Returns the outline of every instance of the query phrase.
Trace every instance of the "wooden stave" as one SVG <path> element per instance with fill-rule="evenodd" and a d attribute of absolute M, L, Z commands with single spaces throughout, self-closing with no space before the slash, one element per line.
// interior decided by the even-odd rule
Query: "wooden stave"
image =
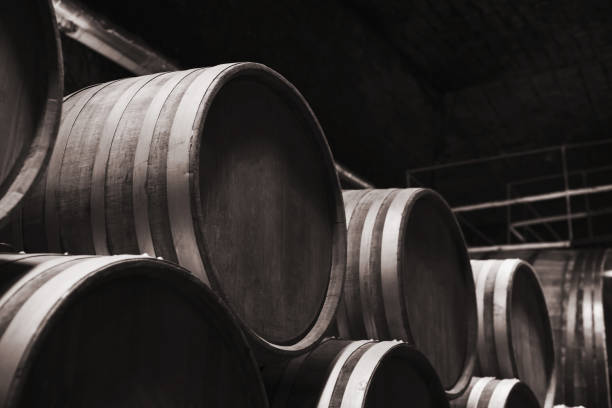
<path fill-rule="evenodd" d="M 448 401 L 437 374 L 425 356 L 417 350 L 402 341 L 383 341 L 363 340 L 353 341 L 328 338 L 315 349 L 289 362 L 278 387 L 271 394 L 271 408 L 316 406 L 321 408 L 332 407 L 365 407 L 368 391 L 377 370 L 384 366 L 383 360 L 392 354 L 409 358 L 419 373 L 423 374 L 425 382 L 430 390 L 434 406 L 448 407 Z"/>
<path fill-rule="evenodd" d="M 344 218 L 344 212 L 338 180 L 332 160 L 329 160 L 327 172 L 330 176 L 328 187 L 332 194 L 337 196 L 334 202 L 337 217 L 332 227 L 333 231 L 334 243 L 332 250 L 330 277 L 327 287 L 327 297 L 322 300 L 317 318 L 301 338 L 296 338 L 293 343 L 283 344 L 268 341 L 253 331 L 245 323 L 244 328 L 248 332 L 253 344 L 264 359 L 296 354 L 313 347 L 322 337 L 335 315 L 336 308 L 339 301 L 344 274 L 346 229 Z M 312 111 L 297 89 L 277 73 L 262 65 L 251 63 L 237 63 L 211 68 L 214 74 L 213 84 L 207 88 L 205 96 L 210 99 L 222 88 L 223 84 L 244 72 L 261 72 L 269 77 L 271 81 L 276 81 L 281 88 L 287 92 L 292 101 L 301 105 L 302 113 L 311 121 L 310 125 L 322 135 L 322 130 Z M 174 261 L 181 261 L 174 251 L 172 231 L 168 221 L 157 229 L 158 233 L 153 233 L 153 239 L 148 239 L 149 245 L 142 245 L 141 242 L 147 242 L 145 229 L 137 227 L 138 251 L 158 255 L 159 248 L 163 248 L 164 258 Z M 45 220 L 48 228 L 30 229 L 38 234 L 45 233 L 51 237 L 47 242 L 56 242 L 58 245 L 49 245 L 56 251 L 62 251 L 66 249 L 61 243 L 64 239 L 60 235 L 58 230 L 62 222 L 54 216 L 54 203 L 50 200 L 45 200 L 46 211 Z M 89 87 L 68 96 L 65 102 L 67 114 L 73 109 L 77 114 L 80 110 L 78 106 L 75 110 L 74 105 L 86 106 L 88 100 L 101 92 L 109 92 L 109 88 L 116 87 L 116 81 L 110 83 Z M 193 260 L 194 256 L 188 255 L 191 259 L 190 270 L 194 271 L 203 281 L 210 280 L 210 285 L 214 288 L 218 288 L 215 277 L 204 273 L 205 268 L 211 271 L 212 267 L 204 250 L 201 245 L 201 236 L 200 231 L 194 231 L 193 242 L 199 246 L 202 257 L 201 261 Z M 149 212 L 158 210 L 166 204 L 161 196 L 153 191 L 147 191 Z M 79 239 L 73 240 L 72 245 L 82 245 L 75 253 L 93 253 L 95 249 L 87 233 L 87 239 Z M 324 158 L 331 157 L 329 147 L 324 138 L 315 138 Z M 197 117 L 193 122 L 198 122 L 205 114 L 211 102 L 207 102 L 203 108 L 197 109 Z M 200 209 L 197 203 L 191 203 L 192 208 L 197 207 L 198 211 L 192 211 L 192 217 L 188 218 L 194 222 L 201 218 Z M 60 179 L 58 177 L 47 177 L 47 193 L 57 188 L 57 181 L 49 187 L 50 182 Z M 180 74 L 197 76 L 207 69 L 178 72 Z M 187 217 L 182 217 L 182 228 L 174 227 L 175 233 L 182 234 L 187 221 Z M 198 145 L 189 152 L 191 163 L 198 154 Z M 56 154 L 59 158 L 63 153 L 59 147 L 61 140 L 56 145 Z M 142 207 L 135 205 L 133 209 L 136 219 Z M 159 218 L 167 219 L 170 211 L 161 211 L 164 216 Z M 26 245 L 33 240 L 31 235 L 24 239 Z M 177 154 L 175 162 L 188 161 L 177 158 L 186 156 Z M 194 174 L 193 179 L 197 179 L 197 171 L 190 169 L 190 174 Z M 190 182 L 196 192 L 199 187 L 198 183 Z M 149 179 L 152 170 L 150 162 L 147 170 Z M 113 188 L 112 184 L 107 181 L 105 189 Z M 183 185 L 181 194 L 184 194 L 187 185 Z M 157 80 L 157 76 L 149 76 L 154 78 L 149 81 Z M 121 150 L 113 145 L 112 150 Z M 180 83 L 186 87 L 191 83 Z M 114 235 L 109 240 L 118 238 Z M 64 208 L 72 208 L 66 204 Z M 139 195 L 134 190 L 134 196 Z M 134 169 L 135 174 L 140 170 Z M 26 220 L 30 217 L 21 217 Z M 91 228 L 84 224 L 86 229 Z M 161 169 L 164 174 L 166 169 Z M 141 239 L 144 234 L 146 239 Z M 197 202 L 197 198 L 191 198 Z M 122 253 L 128 252 L 123 249 Z M 174 91 L 175 87 L 169 90 Z"/>
<path fill-rule="evenodd" d="M 387 318 L 383 279 L 379 262 L 380 256 L 380 246 L 376 244 L 380 241 L 380 230 L 385 219 L 377 215 L 389 208 L 392 198 L 396 195 L 397 190 L 391 189 L 387 190 L 373 190 L 367 195 L 373 199 L 366 207 L 361 224 L 363 228 L 360 235 L 359 252 L 359 265 L 358 269 L 360 289 L 360 298 L 362 306 L 360 314 L 365 325 L 367 338 L 384 339 L 392 338 L 387 322 Z M 406 338 L 407 336 L 398 337 L 396 338 Z M 359 205 L 363 204 L 362 200 Z M 358 214 L 355 214 L 356 219 Z"/>
<path fill-rule="evenodd" d="M 60 123 L 64 88 L 62 52 L 55 14 L 51 0 L 33 0 L 32 2 L 38 13 L 36 22 L 30 22 L 47 34 L 41 42 L 45 44 L 35 52 L 42 51 L 43 55 L 36 54 L 37 62 L 44 61 L 46 65 L 45 101 L 41 117 L 36 121 L 37 125 L 33 137 L 28 148 L 23 150 L 18 164 L 12 165 L 9 173 L 5 175 L 5 179 L 0 179 L 0 227 L 4 227 L 10 223 L 13 215 L 18 211 L 30 189 L 37 183 L 49 161 Z M 34 52 L 32 48 L 28 48 L 29 52 Z"/>
<path fill-rule="evenodd" d="M 555 402 L 576 405 L 610 407 L 610 389 L 607 358 L 608 351 L 606 343 L 610 336 L 606 333 L 604 306 L 606 291 L 605 286 L 609 279 L 606 274 L 610 267 L 610 249 L 531 250 L 485 253 L 478 256 L 492 258 L 520 257 L 533 265 L 542 285 L 550 315 L 554 338 L 556 358 L 557 380 Z M 580 308 L 580 321 L 584 321 L 586 311 L 593 319 L 593 312 L 598 316 L 594 332 L 589 336 L 591 343 L 586 347 L 576 344 L 576 335 L 583 336 L 583 325 L 575 324 L 575 315 L 568 323 L 567 306 L 570 298 L 572 304 L 576 304 L 578 295 L 576 283 L 582 282 L 584 276 L 589 276 L 591 285 L 587 285 L 592 301 L 590 306 Z M 586 373 L 582 358 L 575 359 L 568 350 L 568 340 L 571 348 L 585 348 L 595 353 L 595 366 L 591 373 Z M 577 375 L 583 380 L 587 377 L 598 389 L 577 389 L 584 396 L 585 400 L 575 399 L 574 380 Z M 590 272 L 585 275 L 585 269 L 589 269 L 590 264 Z"/>
<path fill-rule="evenodd" d="M 528 407 L 539 408 L 540 406 L 535 396 L 528 386 L 517 379 L 496 379 L 492 377 L 473 377 L 468 388 L 462 396 L 450 402 L 451 408 L 478 408 L 493 407 L 497 408 Z M 520 397 L 523 403 L 520 405 L 509 405 L 510 398 Z"/>
<path fill-rule="evenodd" d="M 478 356 L 477 372 L 479 376 L 491 376 L 499 378 L 517 378 L 528 385 L 528 381 L 520 375 L 517 364 L 516 349 L 513 343 L 511 314 L 513 286 L 518 272 L 526 275 L 533 284 L 535 295 L 541 311 L 538 316 L 542 317 L 542 322 L 545 332 L 549 334 L 545 341 L 548 350 L 544 350 L 545 359 L 549 360 L 548 368 L 543 368 L 546 372 L 548 386 L 545 393 L 537 396 L 542 407 L 551 407 L 553 404 L 557 379 L 554 352 L 554 344 L 548 311 L 539 280 L 531 265 L 518 259 L 505 259 L 501 260 L 471 260 L 472 268 L 477 286 L 479 329 Z M 505 341 L 507 354 L 500 356 L 499 348 L 494 345 L 499 344 L 498 337 L 503 337 Z M 500 320 L 491 318 L 496 307 L 505 312 Z M 507 294 L 500 302 L 494 301 L 494 297 L 499 295 L 500 289 Z M 490 332 L 488 338 L 482 334 L 481 328 L 486 332 Z M 488 299 L 485 295 L 484 291 L 489 294 Z"/>
<path fill-rule="evenodd" d="M 368 333 L 361 317 L 363 305 L 361 290 L 360 276 L 359 271 L 361 239 L 363 228 L 363 224 L 355 220 L 365 218 L 372 200 L 375 200 L 375 192 L 369 191 L 356 202 L 351 219 L 347 219 L 347 268 L 345 274 L 343 293 L 343 304 L 346 315 L 347 321 L 340 320 L 338 324 L 340 337 L 346 337 L 369 338 Z M 343 319 L 345 315 L 338 315 L 337 318 Z"/>
<path fill-rule="evenodd" d="M 351 329 L 350 325 L 348 322 L 348 311 L 346 306 L 344 297 L 345 285 L 348 278 L 345 271 L 345 279 L 343 283 L 343 289 L 340 301 L 338 305 L 334 328 L 332 328 L 333 332 L 330 334 L 340 336 L 342 332 L 343 337 L 349 336 Z M 350 191 L 344 191 L 342 195 L 345 208 L 345 212 L 347 227 L 347 231 L 349 227 L 349 222 L 357 205 L 363 196 L 368 193 L 368 190 L 352 190 Z M 350 250 L 349 246 L 351 243 L 347 238 L 347 257 L 350 258 L 348 254 Z M 347 259 L 347 264 L 350 261 Z"/>
<path fill-rule="evenodd" d="M 433 197 L 450 216 L 451 228 L 459 239 L 464 259 L 467 280 L 473 288 L 473 280 L 462 233 L 447 204 L 436 192 L 428 189 L 390 189 L 386 190 L 344 190 L 343 194 L 346 200 L 348 239 L 348 252 L 347 270 L 342 305 L 347 311 L 347 315 L 342 311 L 337 317 L 340 338 L 356 339 L 363 338 L 388 339 L 398 338 L 411 342 L 412 338 L 409 319 L 400 300 L 403 296 L 400 284 L 381 285 L 377 282 L 373 282 L 382 271 L 394 279 L 399 279 L 399 273 L 388 262 L 386 266 L 370 259 L 369 266 L 374 272 L 364 272 L 355 265 L 354 259 L 359 258 L 359 265 L 367 264 L 362 253 L 366 233 L 379 232 L 378 240 L 384 240 L 388 258 L 389 249 L 400 246 L 400 241 L 405 229 L 410 211 L 415 202 L 422 197 Z M 467 305 L 468 334 L 466 344 L 466 354 L 463 368 L 455 384 L 447 389 L 447 397 L 456 398 L 468 385 L 476 359 L 475 351 L 476 335 L 476 306 L 474 301 Z M 360 315 L 365 314 L 361 312 L 367 305 L 372 309 L 373 300 L 363 300 L 362 290 L 348 291 L 346 284 L 352 276 L 368 276 L 368 285 L 374 288 L 374 292 L 386 291 L 382 298 L 385 304 L 376 307 L 369 314 L 379 315 L 376 321 L 375 329 L 368 330 L 362 322 L 354 323 Z M 387 220 L 390 206 L 401 207 L 400 231 L 393 231 L 395 223 Z M 395 325 L 389 319 L 388 310 L 394 310 L 392 304 L 400 305 L 398 314 L 394 317 Z M 377 222 L 369 224 L 364 233 L 365 220 L 378 212 Z M 373 258 L 385 258 L 378 249 Z M 386 322 L 380 318 L 381 310 L 386 316 Z M 389 293 L 399 291 L 399 295 L 388 296 Z M 467 296 L 474 299 L 473 289 Z M 377 228 L 385 230 L 381 235 Z"/>
<path fill-rule="evenodd" d="M 90 289 L 117 278 L 121 279 L 135 277 L 142 281 L 162 281 L 164 290 L 180 292 L 180 298 L 204 308 L 208 317 L 206 322 L 216 319 L 214 324 L 219 331 L 218 335 L 231 345 L 231 351 L 238 356 L 233 362 L 224 360 L 228 364 L 240 363 L 240 367 L 235 367 L 247 381 L 240 390 L 248 395 L 253 407 L 268 407 L 267 399 L 254 356 L 236 318 L 219 297 L 186 270 L 172 263 L 147 256 L 129 255 L 104 256 L 47 254 L 0 254 L 0 353 L 3 357 L 3 365 L 0 374 L 0 406 L 20 406 L 32 367 L 39 356 L 39 352 L 53 328 L 62 318 L 73 303 L 88 296 Z M 117 400 L 117 405 L 124 406 L 126 401 Z M 43 301 L 35 301 L 36 296 Z"/>

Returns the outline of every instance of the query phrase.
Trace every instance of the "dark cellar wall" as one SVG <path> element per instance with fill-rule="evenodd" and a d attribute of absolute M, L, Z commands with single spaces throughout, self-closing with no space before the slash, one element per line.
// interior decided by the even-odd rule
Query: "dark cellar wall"
<path fill-rule="evenodd" d="M 264 63 L 283 74 L 303 93 L 320 120 L 336 159 L 381 186 L 404 185 L 404 169 L 417 163 L 425 164 L 434 160 L 434 141 L 439 138 L 441 96 L 429 86 L 416 80 L 402 55 L 352 8 L 336 2 L 320 2 L 314 6 L 292 1 L 276 2 L 214 1 L 203 3 L 201 7 L 191 7 L 192 2 L 184 0 L 126 1 L 110 0 L 104 1 L 82 0 L 83 4 L 136 35 L 182 67 L 208 66 L 231 61 L 252 61 Z M 63 36 L 66 70 L 66 92 L 71 92 L 83 86 L 132 75 L 70 39 Z M 145 20 L 142 12 L 143 6 L 148 9 Z"/>
<path fill-rule="evenodd" d="M 64 61 L 64 78 L 65 94 L 67 95 L 76 91 L 89 85 L 105 82 L 116 79 L 133 76 L 130 72 L 117 65 L 99 54 L 93 51 L 74 40 L 62 34 L 61 38 Z"/>

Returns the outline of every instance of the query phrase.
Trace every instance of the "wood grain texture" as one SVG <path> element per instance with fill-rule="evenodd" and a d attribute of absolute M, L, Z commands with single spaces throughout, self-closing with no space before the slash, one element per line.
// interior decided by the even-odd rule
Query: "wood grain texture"
<path fill-rule="evenodd" d="M 458 398 L 450 402 L 451 408 L 539 408 L 540 405 L 536 397 L 528 386 L 517 379 L 506 379 L 498 380 L 491 377 L 473 377 L 468 388 L 464 394 Z"/>
<path fill-rule="evenodd" d="M 329 336 L 340 336 L 340 332 L 346 334 L 350 332 L 348 310 L 346 303 L 348 300 L 342 299 L 339 303 L 337 311 L 337 316 L 334 323 L 330 328 Z M 369 190 L 350 190 L 343 192 L 343 199 L 345 207 L 345 212 L 347 223 L 347 235 L 351 233 L 348 222 L 351 218 L 353 212 L 363 196 L 367 194 Z M 347 263 L 352 259 L 357 259 L 355 253 L 355 245 L 358 241 L 349 239 L 347 243 Z M 345 276 L 342 297 L 343 299 L 348 286 L 349 290 L 354 290 L 352 286 L 349 286 L 355 281 L 354 277 Z M 352 319 L 356 322 L 352 324 L 358 324 L 359 320 Z M 351 298 L 355 298 L 354 294 Z"/>
<path fill-rule="evenodd" d="M 607 271 L 612 268 L 608 249 L 593 249 L 591 250 L 563 250 L 523 251 L 489 254 L 483 254 L 482 257 L 495 258 L 517 257 L 527 260 L 533 265 L 541 283 L 549 312 L 555 347 L 557 379 L 555 402 L 564 404 L 603 407 L 610 407 L 610 383 L 608 353 L 611 334 L 608 330 L 612 325 L 612 302 L 608 293 L 612 293 Z"/>
<path fill-rule="evenodd" d="M 479 336 L 477 344 L 478 363 L 475 371 L 476 375 L 502 378 L 517 378 L 530 387 L 543 407 L 552 407 L 556 383 L 555 356 L 552 331 L 543 292 L 537 276 L 529 264 L 516 258 L 504 260 L 475 260 L 471 262 L 475 281 L 478 312 Z"/>
<path fill-rule="evenodd" d="M 31 0 L 27 1 L 7 0 L 0 4 L 0 94 L 0 227 L 9 222 L 9 216 L 16 210 L 31 187 L 39 177 L 47 163 L 57 134 L 61 113 L 61 99 L 63 95 L 63 73 L 61 51 L 55 17 L 50 0 Z"/>
<path fill-rule="evenodd" d="M 331 154 L 316 117 L 298 91 L 279 74 L 260 64 L 234 63 L 213 67 L 124 79 L 88 88 L 67 96 L 59 135 L 44 184 L 29 200 L 27 226 L 21 221 L 24 247 L 78 254 L 145 253 L 179 263 L 218 292 L 237 314 L 254 343 L 263 350 L 299 353 L 317 343 L 333 320 L 341 292 L 346 260 L 346 227 L 341 194 Z"/>
<path fill-rule="evenodd" d="M 339 334 L 344 338 L 402 339 L 414 345 L 426 355 L 438 372 L 449 397 L 454 399 L 469 383 L 474 363 L 477 327 L 474 282 L 462 234 L 454 217 L 444 200 L 433 191 L 424 189 L 389 189 L 378 190 L 344 191 L 348 233 L 347 268 L 342 304 L 337 317 Z"/>
<path fill-rule="evenodd" d="M 0 353 L 3 363 L 0 372 L 0 407 L 35 407 L 58 406 L 72 407 L 135 406 L 226 406 L 267 407 L 267 400 L 255 361 L 236 320 L 215 294 L 185 270 L 167 262 L 139 256 L 70 256 L 40 254 L 0 255 Z"/>
<path fill-rule="evenodd" d="M 272 408 L 293 407 L 345 408 L 362 407 L 448 407 L 448 402 L 439 379 L 431 365 L 422 353 L 400 341 L 350 341 L 329 339 L 307 354 L 291 361 L 288 365 L 279 387 L 272 393 L 271 402 Z"/>

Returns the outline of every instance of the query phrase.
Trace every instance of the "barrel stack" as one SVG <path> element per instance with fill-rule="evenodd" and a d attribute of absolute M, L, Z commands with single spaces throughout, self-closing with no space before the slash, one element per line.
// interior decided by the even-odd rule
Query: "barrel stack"
<path fill-rule="evenodd" d="M 556 380 L 553 338 L 547 307 L 540 283 L 531 265 L 518 259 L 506 259 L 504 260 L 475 260 L 471 261 L 476 287 L 478 318 L 477 366 L 475 371 L 477 375 L 501 378 L 517 378 L 530 387 L 543 407 L 553 407 Z"/>
<path fill-rule="evenodd" d="M 337 316 L 338 333 L 341 337 L 356 340 L 366 338 L 385 340 L 400 339 L 408 342 L 424 353 L 438 373 L 449 398 L 454 398 L 461 394 L 468 384 L 473 371 L 477 331 L 474 283 L 464 239 L 456 220 L 445 201 L 434 191 L 426 189 L 344 190 L 345 206 L 348 232 L 347 267 L 342 301 Z"/>
<path fill-rule="evenodd" d="M 0 226 L 7 223 L 11 214 L 15 212 L 22 203 L 24 197 L 39 177 L 50 156 L 60 120 L 63 91 L 63 64 L 59 36 L 54 13 L 50 0 L 4 0 L 0 6 L 0 220 Z"/>
<path fill-rule="evenodd" d="M 549 312 L 555 347 L 557 377 L 555 403 L 571 406 L 582 405 L 588 407 L 610 407 L 610 383 L 608 359 L 608 344 L 612 335 L 608 330 L 612 325 L 612 319 L 608 311 L 612 303 L 608 294 L 612 289 L 612 285 L 606 273 L 612 266 L 608 249 L 584 249 L 580 250 L 555 250 L 523 251 L 487 254 L 481 257 L 494 258 L 518 257 L 526 260 L 533 265 L 541 284 Z"/>
<path fill-rule="evenodd" d="M 251 407 L 265 404 L 266 395 L 260 394 L 262 377 L 276 405 L 286 403 L 277 393 L 292 395 L 296 387 L 283 387 L 297 358 L 311 360 L 321 350 L 316 347 L 334 319 L 341 295 L 346 263 L 346 224 L 341 189 L 324 135 L 312 111 L 297 90 L 274 70 L 250 62 L 124 79 L 95 85 L 65 97 L 63 115 L 47 170 L 28 195 L 19 213 L 13 214 L 7 241 L 26 253 L 6 255 L 8 261 L 1 265 L 5 278 L 12 279 L 6 286 L 8 306 L 15 292 L 25 297 L 48 277 L 53 284 L 69 285 L 50 300 L 73 296 L 71 290 L 90 296 L 70 283 L 73 275 L 89 271 L 89 263 L 114 262 L 124 256 L 127 263 L 134 255 L 109 257 L 108 254 L 143 253 L 184 266 L 201 285 L 209 285 L 227 307 L 225 312 L 199 310 L 196 317 L 237 323 L 247 343 L 224 338 L 220 327 L 211 327 L 208 336 L 218 336 L 225 346 L 216 350 L 206 336 L 181 335 L 181 327 L 175 329 L 164 321 L 189 312 L 181 310 L 150 315 L 151 344 L 143 345 L 147 338 L 121 334 L 130 327 L 140 327 L 129 315 L 172 307 L 150 295 L 144 282 L 141 287 L 117 280 L 117 295 L 114 290 L 99 305 L 116 299 L 116 306 L 100 307 L 114 317 L 125 307 L 124 326 L 115 327 L 118 336 L 113 341 L 82 322 L 88 310 L 55 326 L 54 321 L 41 321 L 37 330 L 59 333 L 43 355 L 24 355 L 23 360 L 41 365 L 33 386 L 45 386 L 44 377 L 64 355 L 67 373 L 56 386 L 66 390 L 79 383 L 86 390 L 61 403 L 67 406 L 85 405 L 93 398 L 122 404 L 146 404 L 155 401 L 170 405 L 201 405 L 200 401 L 219 401 L 212 405 L 241 406 L 240 398 L 252 399 Z M 330 400 L 330 406 L 374 406 L 418 397 L 424 407 L 448 406 L 438 375 L 421 352 L 398 340 L 379 343 L 366 341 L 356 346 L 330 340 L 322 350 L 340 343 L 347 357 L 346 366 L 337 364 L 339 376 L 330 380 L 326 374 L 310 377 L 338 390 L 348 389 Z M 201 370 L 152 361 L 135 361 L 122 348 L 116 357 L 124 360 L 114 376 L 73 376 L 99 362 L 61 349 L 62 339 L 77 344 L 92 338 L 165 353 L 159 339 L 174 333 L 179 339 L 169 345 L 190 353 L 190 347 L 200 344 Z M 178 378 L 188 387 L 210 374 L 199 372 L 211 364 L 203 360 L 243 359 L 246 369 L 229 360 L 221 374 L 200 391 L 211 395 L 192 394 L 196 387 L 183 392 L 171 387 L 173 382 L 159 372 L 179 370 Z M 20 380 L 9 390 L 10 406 L 40 406 L 33 393 L 23 393 Z M 223 386 L 228 374 L 245 372 L 236 385 L 251 391 L 241 394 Z M 119 291 L 136 291 L 157 304 L 155 307 L 141 305 L 138 294 L 128 302 Z M 60 391 L 47 390 L 41 397 L 54 401 L 64 398 Z M 165 390 L 149 392 L 159 381 L 171 381 Z M 32 254 L 32 252 L 67 252 L 71 257 Z M 259 370 L 251 376 L 251 351 L 256 357 Z M 184 393 L 184 402 L 168 399 L 171 392 Z M 162 274 L 185 274 L 179 267 L 169 267 Z M 94 268 L 96 274 L 115 274 L 112 268 Z M 86 383 L 97 378 L 107 393 Z M 132 368 L 138 372 L 128 381 L 121 380 Z M 138 390 L 139 396 L 128 395 L 125 387 Z M 362 389 L 362 397 L 354 398 L 352 389 Z M 224 350 L 243 350 L 230 358 Z M 27 336 L 18 341 L 24 347 L 31 342 Z M 365 391 L 362 388 L 364 380 L 373 382 Z M 459 344 L 462 353 L 470 340 Z M 187 359 L 178 355 L 176 365 Z M 93 313 L 92 322 L 103 318 Z"/>
<path fill-rule="evenodd" d="M 6 0 L 0 7 L 0 95 L 0 129 L 0 225 L 4 244 L 0 244 L 0 407 L 91 406 L 366 407 L 390 406 L 447 407 L 550 407 L 557 365 L 556 402 L 593 407 L 610 407 L 606 341 L 607 252 L 556 252 L 531 254 L 538 277 L 527 263 L 515 260 L 470 263 L 462 233 L 444 198 L 429 189 L 340 190 L 332 156 L 317 118 L 296 87 L 267 66 L 246 62 L 122 79 L 81 89 L 63 99 L 61 52 L 52 9 L 48 0 Z M 325 338 L 332 326 L 338 338 Z"/>
<path fill-rule="evenodd" d="M 145 253 L 179 263 L 214 289 L 235 312 L 262 360 L 282 354 L 297 355 L 317 344 L 333 319 L 341 292 L 346 259 L 346 231 L 341 194 L 330 151 L 316 117 L 299 92 L 279 74 L 260 64 L 237 63 L 213 67 L 130 78 L 89 87 L 66 97 L 57 141 L 45 176 L 22 211 L 17 230 L 27 251 L 50 251 L 83 254 Z"/>

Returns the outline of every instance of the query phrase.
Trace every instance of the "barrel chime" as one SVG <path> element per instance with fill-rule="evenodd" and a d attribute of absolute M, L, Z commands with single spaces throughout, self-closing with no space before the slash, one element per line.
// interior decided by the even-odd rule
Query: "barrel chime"
<path fill-rule="evenodd" d="M 63 98 L 61 47 L 50 0 L 5 0 L 0 7 L 0 96 L 0 148 L 0 357 L 0 407 L 205 406 L 242 407 L 553 407 L 553 402 L 594 407 L 610 407 L 605 328 L 605 254 L 561 252 L 539 254 L 520 259 L 470 261 L 460 227 L 444 199 L 429 189 L 341 190 L 330 150 L 318 120 L 298 90 L 277 72 L 257 63 L 237 63 L 123 79 L 85 88 Z"/>

